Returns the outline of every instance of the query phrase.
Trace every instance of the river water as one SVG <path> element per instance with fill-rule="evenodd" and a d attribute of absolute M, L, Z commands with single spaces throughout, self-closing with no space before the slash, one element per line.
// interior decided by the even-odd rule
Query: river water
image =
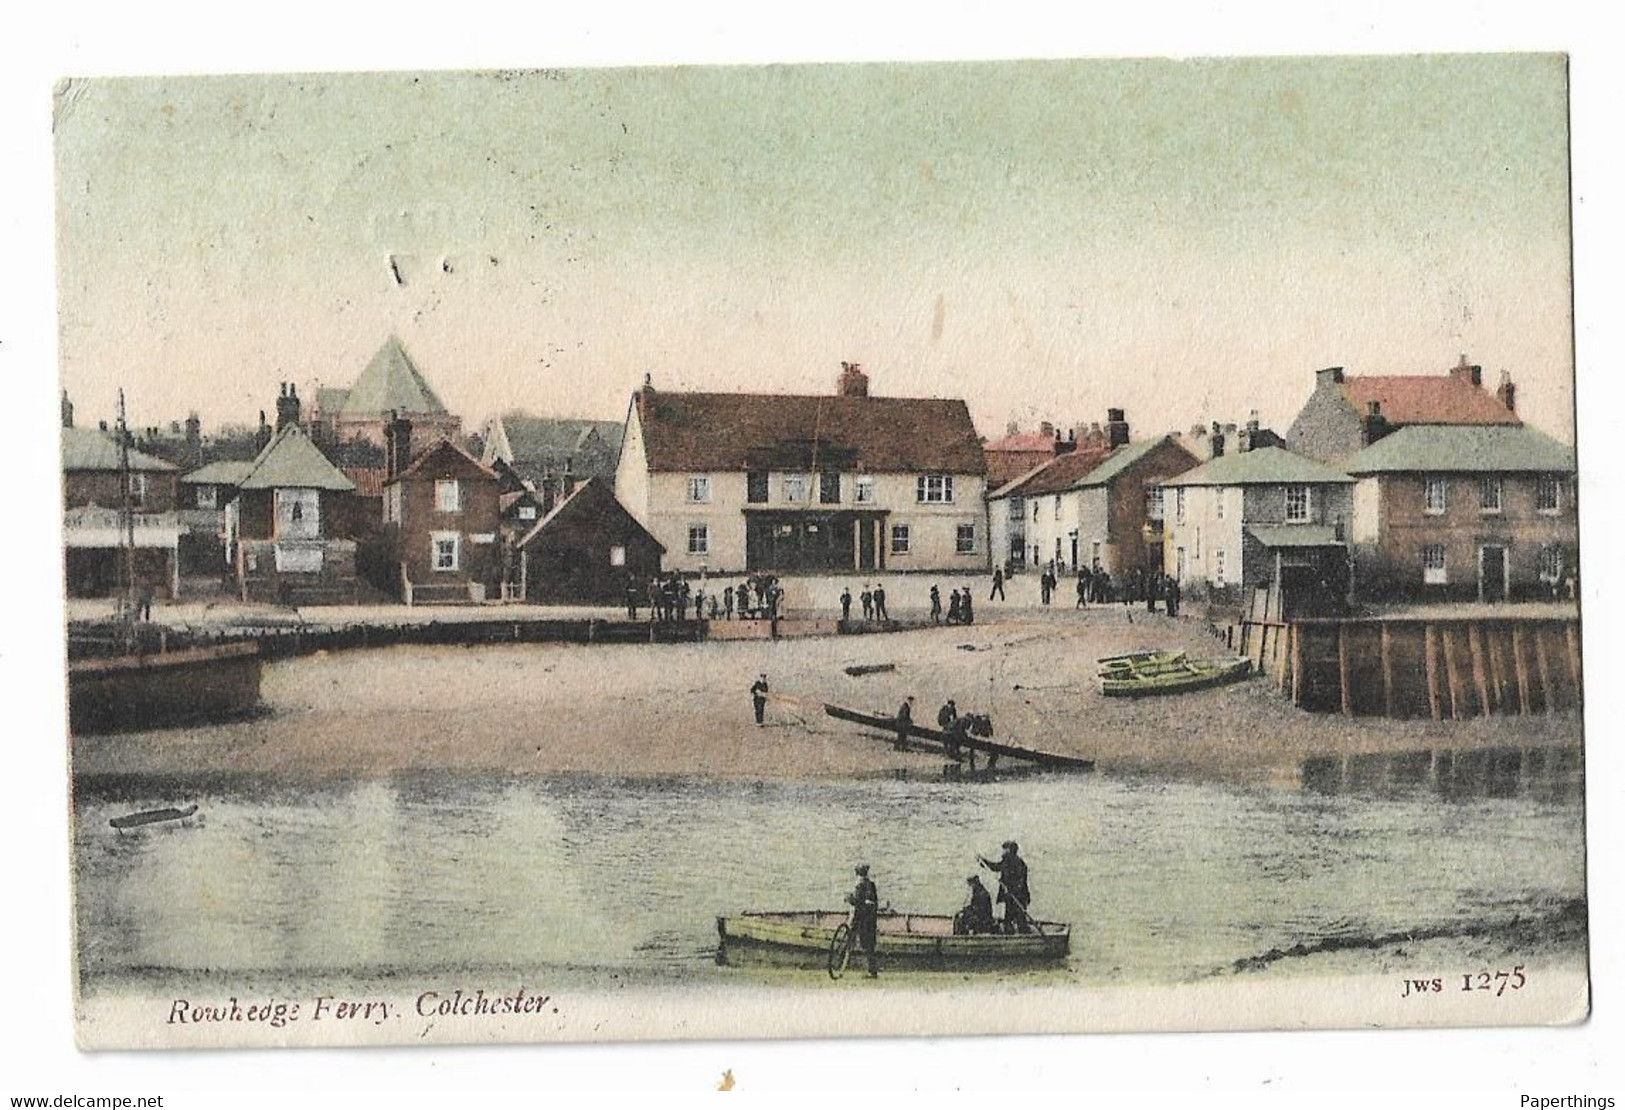
<path fill-rule="evenodd" d="M 175 973 L 288 980 L 465 972 L 713 979 L 750 973 L 714 965 L 715 915 L 741 909 L 838 908 L 858 861 L 870 862 L 883 899 L 902 911 L 950 913 L 960 905 L 975 859 L 1014 837 L 1031 867 L 1035 914 L 1075 925 L 1071 959 L 1057 975 L 1088 983 L 1172 983 L 1268 965 L 1279 969 L 1320 950 L 1372 952 L 1406 935 L 1459 938 L 1469 946 L 1547 947 L 1566 958 L 1584 958 L 1584 857 L 1579 752 L 1573 748 L 1310 763 L 1271 787 L 1099 776 L 1040 776 L 974 783 L 878 779 L 789 783 L 440 774 L 297 786 L 266 777 L 105 777 L 77 782 L 74 844 L 81 976 L 91 988 Z M 195 800 L 201 815 L 186 825 L 115 833 L 110 816 Z"/>

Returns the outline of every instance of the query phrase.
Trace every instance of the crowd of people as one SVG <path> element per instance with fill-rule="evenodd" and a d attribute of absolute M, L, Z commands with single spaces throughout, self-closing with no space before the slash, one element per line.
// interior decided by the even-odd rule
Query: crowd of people
<path fill-rule="evenodd" d="M 1159 601 L 1163 602 L 1169 616 L 1177 616 L 1182 590 L 1176 577 L 1152 570 L 1133 568 L 1121 581 L 1115 581 L 1104 567 L 1087 566 L 1076 569 L 1075 609 L 1086 609 L 1090 606 L 1116 603 L 1124 606 L 1144 602 L 1148 611 L 1155 612 Z M 1041 605 L 1051 606 L 1060 588 L 1060 567 L 1052 561 L 1041 570 L 1039 581 Z M 1000 568 L 994 570 L 993 585 L 989 600 L 995 597 L 1003 598 L 1006 577 Z"/>
<path fill-rule="evenodd" d="M 784 591 L 775 575 L 751 575 L 738 584 L 727 584 L 720 589 L 704 580 L 693 582 L 673 572 L 661 577 L 651 577 L 644 584 L 629 576 L 625 589 L 627 613 L 630 619 L 638 620 L 640 609 L 647 605 L 651 622 L 662 624 L 695 620 L 724 620 L 777 617 L 781 611 Z"/>

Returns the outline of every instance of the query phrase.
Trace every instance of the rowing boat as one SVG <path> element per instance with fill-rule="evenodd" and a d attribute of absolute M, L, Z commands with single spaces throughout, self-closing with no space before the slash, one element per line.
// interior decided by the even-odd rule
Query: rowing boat
<path fill-rule="evenodd" d="M 1006 758 L 1024 760 L 1047 768 L 1080 771 L 1093 771 L 1096 763 L 1092 760 L 1003 744 L 975 735 L 950 735 L 946 732 L 911 722 L 908 731 L 908 737 L 926 741 L 935 746 L 932 750 L 951 751 L 953 747 Z M 896 717 L 847 709 L 825 703 L 824 710 L 830 717 L 866 726 L 895 737 L 897 730 Z"/>
<path fill-rule="evenodd" d="M 1038 932 L 1019 934 L 984 934 L 954 935 L 952 916 L 927 914 L 881 913 L 877 919 L 876 954 L 882 965 L 899 963 L 922 968 L 973 968 L 977 966 L 1045 963 L 1063 960 L 1069 952 L 1070 924 L 1037 921 Z M 850 920 L 846 911 L 820 910 L 781 912 L 746 912 L 717 918 L 719 964 L 753 957 L 816 966 L 827 958 L 836 930 Z"/>
<path fill-rule="evenodd" d="M 195 815 L 199 807 L 195 803 L 182 808 L 166 808 L 139 812 L 109 819 L 110 827 L 121 830 L 159 823 L 174 821 L 182 821 Z"/>
<path fill-rule="evenodd" d="M 1225 684 L 1243 679 L 1251 673 L 1252 661 L 1245 657 L 1227 657 L 1218 659 L 1192 660 L 1183 652 L 1145 652 L 1101 659 L 1098 673 L 1103 694 L 1112 697 L 1134 697 L 1181 693 Z"/>

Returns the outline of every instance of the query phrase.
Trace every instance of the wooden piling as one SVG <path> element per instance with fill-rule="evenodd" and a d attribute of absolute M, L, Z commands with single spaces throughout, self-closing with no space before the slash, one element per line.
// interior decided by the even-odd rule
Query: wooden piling
<path fill-rule="evenodd" d="M 1395 715 L 1393 692 L 1394 681 L 1392 667 L 1390 625 L 1385 621 L 1380 624 L 1380 648 L 1383 688 L 1384 715 L 1391 718 Z"/>
<path fill-rule="evenodd" d="M 1449 628 L 1442 630 L 1441 636 L 1450 705 L 1450 715 L 1453 720 L 1461 719 L 1462 704 L 1466 699 L 1455 657 L 1454 645 L 1454 636 Z"/>
<path fill-rule="evenodd" d="M 1482 642 L 1483 637 L 1480 625 L 1476 621 L 1467 627 L 1467 636 L 1474 686 L 1478 701 L 1478 716 L 1488 716 L 1490 712 L 1489 697 L 1489 689 Z"/>
<path fill-rule="evenodd" d="M 1278 691 L 1285 693 L 1288 688 L 1290 661 L 1290 652 L 1283 647 L 1281 640 L 1284 635 L 1289 645 L 1294 637 L 1294 630 L 1288 625 L 1284 630 L 1277 632 L 1276 653 L 1275 663 L 1276 667 Z"/>
<path fill-rule="evenodd" d="M 1492 628 L 1486 633 L 1488 648 L 1493 709 L 1503 713 L 1507 712 L 1506 681 L 1504 663 L 1504 654 L 1501 644 L 1501 639 L 1496 629 Z"/>
<path fill-rule="evenodd" d="M 1524 647 L 1521 624 L 1514 624 L 1512 632 L 1512 646 L 1514 669 L 1518 688 L 1519 708 L 1520 715 L 1527 715 L 1530 711 L 1530 677 Z"/>
<path fill-rule="evenodd" d="M 1351 680 L 1349 662 L 1349 638 L 1347 622 L 1339 622 L 1338 627 L 1338 661 L 1341 703 L 1342 713 L 1346 716 L 1353 716 Z"/>
<path fill-rule="evenodd" d="M 1537 624 L 1533 628 L 1538 673 L 1540 677 L 1542 700 L 1545 712 L 1550 715 L 1555 712 L 1555 699 L 1553 693 L 1552 675 L 1542 627 Z"/>
<path fill-rule="evenodd" d="M 1292 697 L 1294 706 L 1301 706 L 1303 699 L 1303 671 L 1302 648 L 1303 627 L 1295 623 L 1291 629 L 1291 665 Z"/>
<path fill-rule="evenodd" d="M 1442 720 L 1441 697 L 1437 661 L 1437 635 L 1433 623 L 1425 623 L 1424 628 L 1424 659 L 1428 690 L 1430 714 L 1433 720 Z"/>

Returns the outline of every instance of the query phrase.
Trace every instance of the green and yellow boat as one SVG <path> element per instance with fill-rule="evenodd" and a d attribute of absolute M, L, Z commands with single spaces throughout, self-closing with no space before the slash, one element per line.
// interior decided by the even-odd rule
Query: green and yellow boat
<path fill-rule="evenodd" d="M 1252 670 L 1251 660 L 1245 657 L 1224 657 L 1216 659 L 1191 659 L 1186 652 L 1162 650 L 1138 652 L 1098 659 L 1102 694 L 1111 697 L 1136 697 L 1183 693 L 1231 683 L 1248 677 Z"/>

